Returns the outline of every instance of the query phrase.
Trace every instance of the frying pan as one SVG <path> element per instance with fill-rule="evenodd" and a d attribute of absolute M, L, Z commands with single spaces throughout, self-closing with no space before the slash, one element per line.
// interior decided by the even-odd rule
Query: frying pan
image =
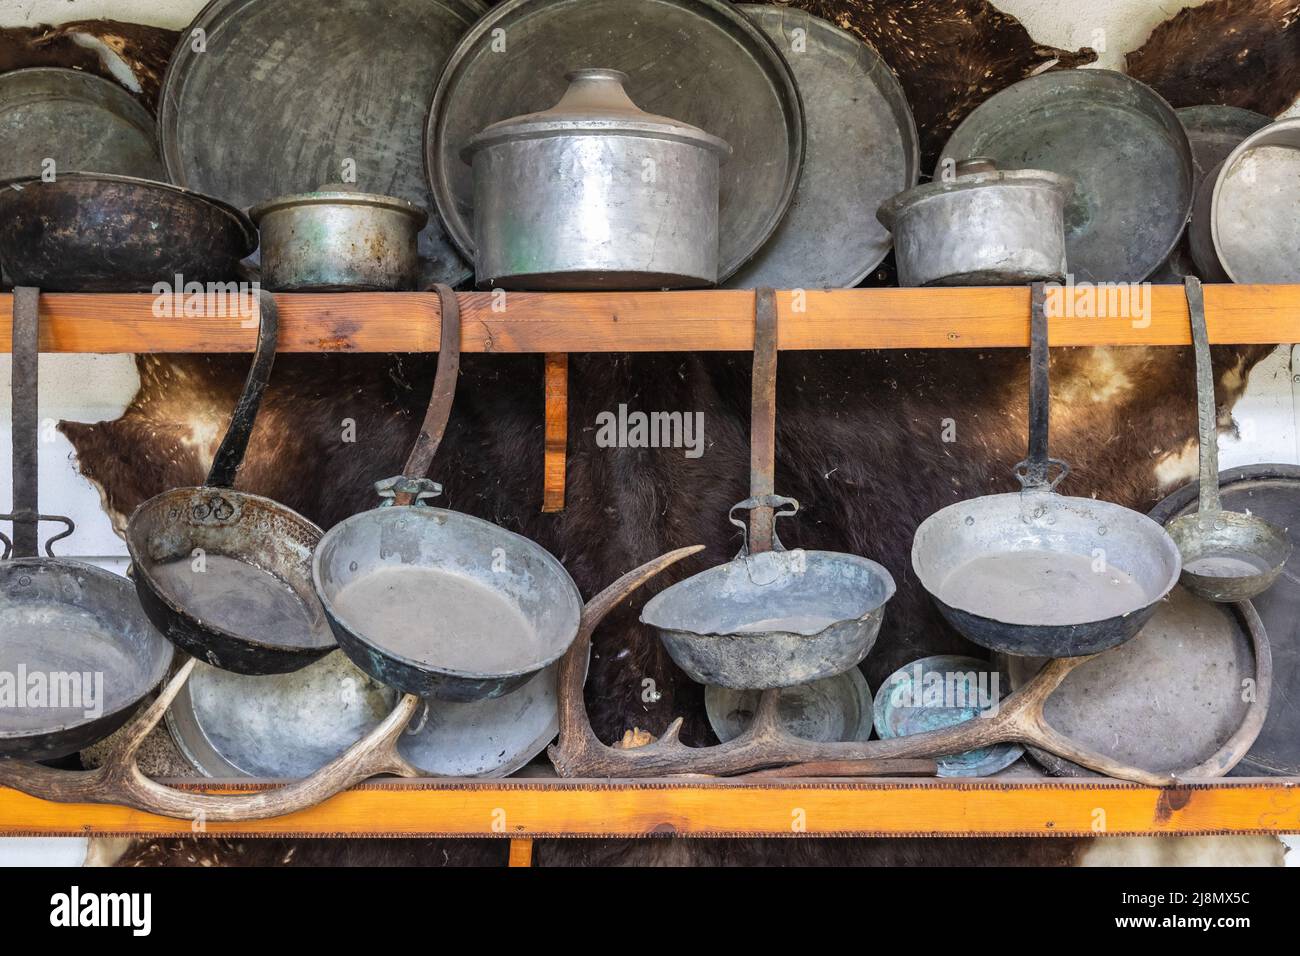
<path fill-rule="evenodd" d="M 28 679 L 42 674 L 49 693 L 42 702 L 0 707 L 0 757 L 46 760 L 67 756 L 104 739 L 124 724 L 168 670 L 174 653 L 142 613 L 128 580 L 92 565 L 53 557 L 52 544 L 74 532 L 70 518 L 38 514 L 37 454 L 38 450 L 38 290 L 21 287 L 14 292 L 13 327 L 13 512 L 0 518 L 14 522 L 13 541 L 0 534 L 4 557 L 0 564 L 0 669 L 14 679 L 20 691 L 31 691 Z M 36 556 L 38 521 L 60 521 L 67 529 L 45 543 L 46 557 Z M 69 690 L 69 696 L 56 699 L 56 690 Z"/>
<path fill-rule="evenodd" d="M 1146 516 L 1111 502 L 1057 495 L 1054 489 L 1069 471 L 1065 463 L 1048 457 L 1049 361 L 1044 285 L 1033 285 L 1029 458 L 1015 466 L 1023 490 L 1018 493 L 985 496 L 948 506 L 923 521 L 913 541 L 912 564 L 919 580 L 952 626 L 974 643 L 1005 654 L 1059 658 L 1092 654 L 1120 644 L 1138 632 L 1179 579 L 1181 564 L 1178 549 L 1163 528 Z M 1054 479 L 1048 477 L 1053 464 L 1061 470 Z"/>
<path fill-rule="evenodd" d="M 157 628 L 176 646 L 211 665 L 242 674 L 263 675 L 295 671 L 333 650 L 334 641 L 310 581 L 311 551 L 322 534 L 318 527 L 286 506 L 233 488 L 274 361 L 278 332 L 278 311 L 272 296 L 259 294 L 261 320 L 253 362 L 227 431 L 203 486 L 168 490 L 142 503 L 129 518 L 126 539 L 140 603 Z"/>
<path fill-rule="evenodd" d="M 157 282 L 171 283 L 178 274 L 188 283 L 232 280 L 238 273 L 240 261 L 257 247 L 257 232 L 246 215 L 224 202 L 168 184 L 128 176 L 61 171 L 51 183 L 34 176 L 0 183 L 0 258 L 14 284 L 37 285 L 48 291 L 101 292 L 151 291 Z"/>
<path fill-rule="evenodd" d="M 460 319 L 455 294 L 447 286 L 437 286 L 441 302 L 441 342 L 432 397 L 422 428 L 401 475 L 376 483 L 384 505 L 341 521 L 322 537 L 312 559 L 311 580 L 341 649 L 364 671 L 389 687 L 435 700 L 470 702 L 500 697 L 522 686 L 563 655 L 577 635 L 582 604 L 577 588 L 559 561 L 536 543 L 483 520 L 423 503 L 441 493 L 441 486 L 425 477 L 449 419 L 459 365 Z"/>

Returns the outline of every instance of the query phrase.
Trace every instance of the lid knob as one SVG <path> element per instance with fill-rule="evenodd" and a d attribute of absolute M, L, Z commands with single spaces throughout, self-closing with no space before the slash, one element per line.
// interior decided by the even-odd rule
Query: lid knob
<path fill-rule="evenodd" d="M 602 68 L 582 68 L 565 73 L 569 85 L 559 102 L 553 109 L 559 111 L 611 111 L 640 113 L 641 111 L 626 93 L 624 84 L 630 79 L 627 74 L 619 70 Z"/>
<path fill-rule="evenodd" d="M 995 159 L 987 157 L 974 157 L 958 161 L 955 166 L 955 175 L 959 177 L 969 175 L 998 172 L 998 166 Z"/>

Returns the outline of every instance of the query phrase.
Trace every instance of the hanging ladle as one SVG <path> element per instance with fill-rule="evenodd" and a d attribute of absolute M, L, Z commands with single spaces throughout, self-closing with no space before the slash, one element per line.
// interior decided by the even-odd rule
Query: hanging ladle
<path fill-rule="evenodd" d="M 1270 588 L 1281 572 L 1293 549 L 1285 531 L 1252 514 L 1222 510 L 1219 489 L 1217 439 L 1217 414 L 1202 285 L 1198 278 L 1189 275 L 1185 281 L 1196 361 L 1199 429 L 1199 511 L 1176 519 L 1165 526 L 1182 555 L 1181 585 L 1209 601 L 1224 603 L 1248 600 Z"/>

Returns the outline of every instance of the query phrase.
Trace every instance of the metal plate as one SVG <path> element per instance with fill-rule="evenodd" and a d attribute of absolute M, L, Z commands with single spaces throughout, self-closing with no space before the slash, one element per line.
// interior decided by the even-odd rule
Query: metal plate
<path fill-rule="evenodd" d="M 1100 69 L 1052 71 L 1020 81 L 981 104 L 959 125 L 944 148 L 934 177 L 939 179 L 943 161 L 989 156 L 1005 168 L 1036 168 L 1071 176 L 1076 188 L 1066 208 L 1067 265 L 1078 281 L 1141 281 L 1158 268 L 1178 242 L 1192 208 L 1194 177 L 1191 146 L 1174 110 L 1150 88 L 1122 74 Z"/>
<path fill-rule="evenodd" d="M 876 695 L 873 708 L 876 732 L 880 738 L 885 739 L 945 728 L 977 718 L 986 709 L 982 697 L 1002 699 L 1009 691 L 1005 677 L 988 662 L 959 655 L 938 655 L 921 659 L 899 669 L 887 678 Z M 938 758 L 938 777 L 973 777 L 987 776 L 1003 770 L 1019 759 L 1025 750 L 1019 744 L 1005 743 Z M 930 696 L 941 687 L 943 698 L 932 702 Z M 989 674 L 985 684 L 972 674 Z"/>
<path fill-rule="evenodd" d="M 427 172 L 437 209 L 453 241 L 467 258 L 473 258 L 471 168 L 459 155 L 471 136 L 492 123 L 553 106 L 566 89 L 565 72 L 582 67 L 614 68 L 629 74 L 627 92 L 640 109 L 692 124 L 729 142 L 735 153 L 722 168 L 720 207 L 720 280 L 730 276 L 769 240 L 791 203 L 804 158 L 803 114 L 793 77 L 781 54 L 754 23 L 723 0 L 509 0 L 496 6 L 460 42 L 439 79 L 425 137 Z"/>
<path fill-rule="evenodd" d="M 153 179 L 166 179 L 157 151 L 153 118 L 126 90 L 111 81 L 77 70 L 43 67 L 13 71 L 0 76 L 0 141 L 6 145 L 0 153 L 0 180 L 43 174 L 43 160 L 54 159 L 56 173 L 76 171 L 116 174 Z"/>
<path fill-rule="evenodd" d="M 355 185 L 363 191 L 398 196 L 430 209 L 431 203 L 423 172 L 421 133 L 438 71 L 458 39 L 486 7 L 474 0 L 338 0 L 325 5 L 315 0 L 212 0 L 185 31 L 166 72 L 161 92 L 159 130 L 163 158 L 171 181 L 227 200 L 242 208 L 278 196 L 307 192 L 344 178 L 345 163 L 355 166 Z M 469 278 L 470 270 L 447 241 L 433 216 L 419 238 L 424 279 L 455 284 Z M 204 30 L 206 51 L 194 52 L 191 39 L 194 29 Z"/>
<path fill-rule="evenodd" d="M 913 116 L 898 78 L 876 51 L 862 40 L 807 12 L 793 7 L 743 4 L 738 7 L 763 30 L 787 59 L 803 102 L 807 141 L 804 165 L 792 205 L 775 233 L 758 254 L 725 284 L 733 288 L 835 288 L 856 286 L 880 264 L 892 246 L 891 234 L 876 220 L 876 211 L 886 199 L 916 184 L 919 173 L 919 143 Z"/>
<path fill-rule="evenodd" d="M 1194 167 L 1194 190 L 1198 188 L 1205 176 L 1228 156 L 1242 140 L 1259 129 L 1274 122 L 1271 118 L 1253 111 L 1225 105 L 1203 105 L 1177 109 L 1176 113 L 1186 132 L 1192 151 Z"/>
<path fill-rule="evenodd" d="M 1155 772 L 1173 771 L 1197 765 L 1216 752 L 1241 724 L 1249 704 L 1243 698 L 1243 680 L 1254 677 L 1254 655 L 1247 623 L 1235 605 L 1220 605 L 1205 601 L 1178 586 L 1137 636 L 1073 670 L 1044 704 L 1046 722 L 1074 742 L 1119 761 Z M 1014 688 L 1025 684 L 1042 666 L 1042 659 L 1008 657 L 1003 661 Z M 1057 776 L 1089 776 L 1093 773 L 1036 748 L 1029 748 L 1035 760 Z"/>
<path fill-rule="evenodd" d="M 1234 775 L 1300 775 L 1300 570 L 1290 565 L 1270 590 L 1251 601 L 1268 632 L 1273 654 L 1273 693 L 1267 718 L 1255 743 L 1235 771 Z M 1300 546 L 1300 467 L 1280 463 L 1233 468 L 1220 473 L 1221 496 L 1224 508 L 1250 512 L 1286 530 L 1289 540 Z M 1165 522 L 1176 516 L 1195 512 L 1199 483 L 1194 482 L 1169 495 L 1150 513 L 1155 520 Z"/>
<path fill-rule="evenodd" d="M 838 675 L 809 683 L 780 689 L 778 704 L 778 723 L 790 732 L 801 739 L 819 741 L 864 741 L 870 738 L 873 724 L 872 693 L 860 669 L 856 666 Z M 750 724 L 762 694 L 756 690 L 734 690 L 709 684 L 705 689 L 705 706 L 710 726 L 722 743 L 738 737 Z"/>
<path fill-rule="evenodd" d="M 1237 146 L 1221 166 L 1208 203 L 1210 232 L 1217 258 L 1231 281 L 1242 283 L 1300 283 L 1300 117 L 1281 120 L 1253 134 Z M 1202 194 L 1212 185 L 1207 178 Z"/>

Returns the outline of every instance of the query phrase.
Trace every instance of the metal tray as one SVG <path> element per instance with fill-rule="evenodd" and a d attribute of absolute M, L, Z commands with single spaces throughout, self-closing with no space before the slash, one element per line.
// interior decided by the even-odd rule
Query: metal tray
<path fill-rule="evenodd" d="M 1270 590 L 1251 601 L 1270 638 L 1273 656 L 1273 690 L 1269 714 L 1257 739 L 1233 775 L 1300 775 L 1300 568 L 1288 567 Z M 1220 473 L 1221 498 L 1225 509 L 1248 511 L 1286 530 L 1291 541 L 1300 545 L 1300 466 L 1281 464 L 1264 464 L 1233 468 Z M 1151 513 L 1152 518 L 1163 523 L 1196 510 L 1199 484 L 1195 481 L 1170 494 Z"/>
<path fill-rule="evenodd" d="M 944 161 L 990 156 L 1003 168 L 1038 168 L 1073 178 L 1076 188 L 1066 207 L 1067 266 L 1078 281 L 1141 281 L 1155 271 L 1178 243 L 1192 208 L 1194 175 L 1191 144 L 1174 110 L 1154 90 L 1122 74 L 1108 70 L 1085 69 L 1048 72 L 1020 81 L 988 99 L 963 120 L 944 147 L 934 177 L 939 179 Z"/>
<path fill-rule="evenodd" d="M 1255 665 L 1250 629 L 1257 621 L 1248 604 L 1222 605 L 1204 601 L 1178 586 L 1137 636 L 1073 670 L 1045 702 L 1044 711 L 1048 724 L 1075 742 L 1119 761 L 1159 773 L 1195 766 L 1212 756 L 1242 724 L 1248 703 L 1243 701 L 1242 680 L 1254 677 Z M 1094 776 L 1092 772 L 1037 748 L 1028 748 L 1034 759 L 1055 776 Z M 1040 659 L 1004 657 L 1001 661 L 1015 689 L 1029 680 L 1044 662 Z"/>
<path fill-rule="evenodd" d="M 184 32 L 164 77 L 160 99 L 159 138 L 167 172 L 173 182 L 226 200 L 242 208 L 273 197 L 314 191 L 324 184 L 346 180 L 344 163 L 353 164 L 357 189 L 396 196 L 430 209 L 431 203 L 423 171 L 421 132 L 439 69 L 460 36 L 486 7 L 475 0 L 342 0 L 324 5 L 317 0 L 212 0 Z M 434 216 L 419 236 L 423 280 L 456 284 L 470 277 L 470 267 L 457 255 Z M 191 37 L 195 28 L 206 31 L 206 52 L 194 52 Z"/>
<path fill-rule="evenodd" d="M 724 0 L 508 0 L 498 5 L 461 39 L 439 79 L 425 133 L 425 168 L 438 212 L 455 244 L 466 257 L 473 259 L 471 167 L 459 156 L 469 137 L 492 123 L 552 106 L 566 89 L 565 73 L 581 67 L 615 68 L 629 74 L 627 93 L 642 110 L 687 122 L 729 142 L 735 153 L 722 168 L 720 208 L 720 281 L 732 275 L 768 241 L 789 208 L 799 177 L 804 151 L 803 111 L 793 77 L 781 54 L 754 23 Z"/>
<path fill-rule="evenodd" d="M 1257 130 L 1273 122 L 1272 118 L 1253 111 L 1225 105 L 1203 105 L 1177 109 L 1176 113 L 1186 132 L 1192 150 L 1194 167 L 1194 193 L 1206 175 L 1223 161 L 1241 141 Z"/>
<path fill-rule="evenodd" d="M 0 180 L 43 174 L 43 160 L 54 159 L 56 173 L 75 170 L 156 179 L 165 178 L 155 143 L 155 125 L 152 117 L 126 90 L 111 81 L 76 70 L 40 66 L 0 74 L 0 141 L 6 145 L 0 153 Z"/>
<path fill-rule="evenodd" d="M 918 137 L 913 117 L 899 80 L 873 47 L 824 20 L 794 7 L 742 4 L 738 7 L 763 30 L 789 62 L 802 99 L 808 136 L 805 161 L 793 203 L 775 233 L 754 258 L 726 283 L 731 288 L 839 288 L 856 286 L 882 262 L 892 246 L 892 235 L 875 217 L 881 203 L 917 183 L 920 163 Z"/>

